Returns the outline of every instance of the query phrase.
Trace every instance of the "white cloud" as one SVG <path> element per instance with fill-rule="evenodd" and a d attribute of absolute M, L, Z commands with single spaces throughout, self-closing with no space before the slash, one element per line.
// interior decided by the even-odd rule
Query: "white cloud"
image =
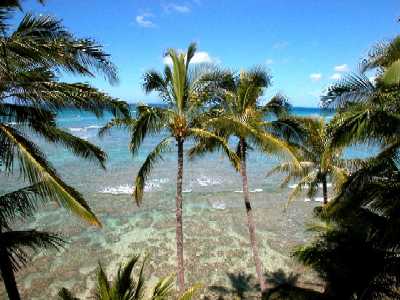
<path fill-rule="evenodd" d="M 136 22 L 139 26 L 147 28 L 152 28 L 156 27 L 156 24 L 150 20 L 148 19 L 154 16 L 153 15 L 153 14 L 148 13 L 144 13 L 144 14 L 136 16 Z"/>
<path fill-rule="evenodd" d="M 286 47 L 290 44 L 286 41 L 279 41 L 281 42 L 277 42 L 272 45 L 272 48 L 275 49 L 281 49 L 288 48 Z"/>
<path fill-rule="evenodd" d="M 170 12 L 187 13 L 188 13 L 192 10 L 191 9 L 188 5 L 181 5 L 173 3 L 170 3 L 164 6 L 164 10 L 169 13 Z"/>
<path fill-rule="evenodd" d="M 211 57 L 207 52 L 201 51 L 197 51 L 191 61 L 191 63 L 195 64 L 208 63 L 219 63 L 219 60 Z M 170 57 L 164 57 L 163 61 L 165 65 L 166 64 L 172 65 L 172 61 Z"/>
<path fill-rule="evenodd" d="M 265 63 L 268 65 L 270 65 L 274 63 L 273 59 L 267 59 Z"/>
<path fill-rule="evenodd" d="M 342 75 L 339 73 L 335 73 L 329 78 L 333 80 L 337 80 L 341 79 Z"/>
<path fill-rule="evenodd" d="M 348 72 L 349 70 L 349 68 L 347 64 L 341 64 L 343 65 L 338 65 L 334 67 L 334 71 L 339 73 Z"/>
<path fill-rule="evenodd" d="M 320 73 L 311 73 L 313 74 L 309 74 L 311 75 L 309 76 L 312 81 L 316 82 L 321 80 L 322 78 L 322 74 Z"/>

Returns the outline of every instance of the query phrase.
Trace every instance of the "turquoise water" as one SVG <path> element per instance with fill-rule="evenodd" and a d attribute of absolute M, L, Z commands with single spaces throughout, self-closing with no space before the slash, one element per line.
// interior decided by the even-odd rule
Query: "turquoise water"
<path fill-rule="evenodd" d="M 108 154 L 107 170 L 100 169 L 96 164 L 75 157 L 60 147 L 53 147 L 39 141 L 51 161 L 65 180 L 85 195 L 90 205 L 104 225 L 101 229 L 90 227 L 61 208 L 49 203 L 27 224 L 17 224 L 16 227 L 36 228 L 60 233 L 68 242 L 63 250 L 35 254 L 32 263 L 16 275 L 24 299 L 53 299 L 62 286 L 69 288 L 81 296 L 89 295 L 98 261 L 111 273 L 115 273 L 118 263 L 135 253 L 150 253 L 151 263 L 147 271 L 154 278 L 167 275 L 174 271 L 175 261 L 175 237 L 174 208 L 176 165 L 176 151 L 166 154 L 163 162 L 156 166 L 146 186 L 143 206 L 137 207 L 130 196 L 135 175 L 147 154 L 160 141 L 160 136 L 153 136 L 146 139 L 138 155 L 133 158 L 128 150 L 129 134 L 123 130 L 114 130 L 102 139 L 97 136 L 98 130 L 110 116 L 99 119 L 87 113 L 72 111 L 65 111 L 59 115 L 58 122 L 62 128 L 103 148 Z M 214 153 L 200 159 L 184 162 L 184 232 L 185 262 L 187 282 L 192 284 L 199 282 L 205 284 L 204 294 L 208 293 L 207 286 L 216 285 L 230 286 L 227 273 L 255 273 L 249 245 L 240 179 L 222 154 Z M 280 176 L 266 178 L 265 174 L 276 164 L 277 160 L 257 152 L 251 152 L 248 161 L 249 184 L 254 207 L 259 240 L 265 271 L 272 271 L 280 269 L 303 273 L 302 279 L 305 283 L 313 275 L 305 271 L 290 258 L 290 250 L 295 246 L 311 238 L 305 230 L 305 223 L 310 221 L 312 210 L 320 201 L 306 201 L 305 197 L 300 197 L 285 213 L 283 209 L 290 189 L 279 189 Z M 293 113 L 301 115 L 321 115 L 328 120 L 332 117 L 332 113 L 323 113 L 317 109 L 295 108 Z M 8 191 L 20 185 L 16 178 L 1 177 L 0 192 Z M 362 149 L 356 149 L 349 154 L 364 153 Z M 5 297 L 3 287 L 0 285 L 0 298 Z"/>

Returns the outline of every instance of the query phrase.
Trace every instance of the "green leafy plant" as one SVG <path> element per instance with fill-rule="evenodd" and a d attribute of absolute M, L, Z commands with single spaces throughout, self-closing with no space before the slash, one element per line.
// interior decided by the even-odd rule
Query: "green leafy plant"
<path fill-rule="evenodd" d="M 139 268 L 137 275 L 133 277 L 135 266 L 139 264 L 140 255 L 135 255 L 123 266 L 119 267 L 117 274 L 113 281 L 110 281 L 102 266 L 100 264 L 97 272 L 95 293 L 94 298 L 98 300 L 142 300 L 146 299 L 153 300 L 162 300 L 171 299 L 173 292 L 173 284 L 174 276 L 168 276 L 160 279 L 151 290 L 146 293 L 146 287 L 145 268 L 147 260 L 145 256 Z M 175 299 L 179 300 L 191 300 L 200 287 L 199 284 L 188 289 L 180 296 Z M 79 298 L 75 298 L 71 292 L 64 288 L 60 290 L 58 295 L 60 300 L 79 300 Z"/>

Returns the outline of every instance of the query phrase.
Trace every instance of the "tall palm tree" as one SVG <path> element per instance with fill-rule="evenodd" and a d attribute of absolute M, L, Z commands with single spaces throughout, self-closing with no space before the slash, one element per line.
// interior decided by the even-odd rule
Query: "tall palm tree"
<path fill-rule="evenodd" d="M 200 139 L 211 140 L 224 150 L 237 169 L 239 164 L 235 153 L 231 151 L 224 139 L 202 128 L 201 125 L 209 116 L 204 104 L 211 96 L 209 87 L 205 78 L 211 69 L 207 66 L 190 67 L 190 62 L 196 52 L 196 45 L 191 43 L 186 53 L 179 53 L 173 49 L 169 49 L 165 56 L 171 59 L 172 65 L 166 65 L 163 74 L 156 71 L 150 71 L 145 74 L 143 86 L 146 92 L 157 92 L 167 107 L 152 107 L 140 104 L 137 108 L 137 118 L 115 118 L 100 131 L 101 135 L 114 126 L 130 127 L 131 134 L 130 151 L 136 156 L 144 138 L 148 135 L 165 131 L 169 134 L 150 152 L 139 170 L 135 180 L 135 187 L 133 196 L 138 206 L 142 201 L 145 182 L 156 162 L 162 158 L 162 154 L 170 149 L 172 144 L 176 142 L 177 153 L 176 206 L 176 235 L 177 257 L 177 279 L 180 292 L 184 291 L 183 223 L 182 216 L 182 209 L 183 199 L 182 194 L 184 143 L 190 139 L 196 140 Z"/>
<path fill-rule="evenodd" d="M 283 181 L 282 186 L 286 186 L 291 180 L 300 180 L 289 197 L 289 202 L 293 200 L 303 189 L 308 189 L 307 194 L 310 198 L 314 198 L 318 191 L 321 183 L 323 194 L 323 203 L 327 205 L 328 199 L 328 187 L 327 189 L 328 178 L 330 178 L 334 186 L 334 190 L 338 191 L 348 176 L 350 171 L 354 171 L 357 164 L 358 160 L 341 159 L 342 149 L 329 149 L 330 138 L 328 134 L 324 120 L 321 118 L 313 118 L 292 116 L 279 121 L 282 124 L 286 124 L 293 129 L 292 135 L 296 135 L 296 142 L 289 136 L 287 141 L 296 148 L 296 155 L 299 161 L 301 168 L 297 170 L 292 169 L 287 162 L 281 163 L 270 171 L 267 176 L 277 173 L 287 173 L 286 177 Z"/>
<path fill-rule="evenodd" d="M 160 279 L 152 289 L 149 295 L 146 297 L 146 279 L 144 275 L 144 271 L 148 257 L 144 257 L 135 280 L 132 276 L 134 269 L 138 264 L 140 257 L 139 255 L 134 255 L 124 266 L 120 266 L 117 272 L 115 279 L 111 282 L 100 264 L 98 269 L 96 281 L 97 281 L 96 289 L 94 298 L 98 300 L 142 300 L 146 299 L 153 300 L 169 300 L 172 293 L 172 288 L 173 276 L 168 276 Z M 186 290 L 177 300 L 188 300 L 192 299 L 199 286 L 197 285 Z M 79 298 L 75 298 L 72 293 L 65 288 L 60 290 L 58 295 L 60 300 L 79 300 Z"/>
<path fill-rule="evenodd" d="M 39 183 L 34 185 L 17 190 L 0 196 L 0 271 L 9 299 L 15 300 L 19 300 L 20 298 L 14 274 L 17 271 L 28 262 L 28 254 L 24 249 L 29 248 L 34 251 L 48 248 L 54 248 L 58 249 L 64 241 L 56 235 L 50 233 L 33 230 L 26 230 L 18 231 L 12 229 L 12 224 L 16 219 L 23 220 L 34 215 L 39 203 L 43 201 L 40 194 L 40 190 L 43 183 Z"/>
<path fill-rule="evenodd" d="M 270 121 L 265 117 L 272 116 L 278 116 L 286 114 L 288 109 L 288 104 L 285 98 L 279 95 L 272 98 L 267 104 L 260 106 L 259 102 L 263 93 L 264 89 L 270 86 L 270 75 L 260 68 L 256 68 L 247 72 L 241 72 L 239 76 L 228 72 L 221 72 L 211 77 L 215 80 L 213 88 L 217 90 L 217 104 L 214 108 L 216 116 L 211 118 L 203 123 L 203 127 L 214 131 L 221 136 L 230 137 L 234 137 L 238 140 L 237 145 L 237 153 L 240 159 L 240 174 L 242 178 L 243 193 L 247 219 L 247 223 L 256 271 L 262 292 L 264 293 L 267 287 L 263 277 L 263 270 L 258 248 L 256 234 L 256 230 L 249 192 L 246 162 L 249 149 L 253 146 L 266 153 L 288 158 L 292 163 L 289 165 L 296 168 L 298 164 L 288 144 L 274 135 L 275 128 L 274 121 Z M 200 140 L 201 141 L 190 150 L 190 156 L 200 155 L 205 152 L 214 150 L 214 145 L 208 141 Z"/>

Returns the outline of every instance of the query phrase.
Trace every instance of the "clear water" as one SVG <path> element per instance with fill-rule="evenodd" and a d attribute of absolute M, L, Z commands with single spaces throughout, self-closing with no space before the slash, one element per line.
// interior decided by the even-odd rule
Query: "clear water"
<path fill-rule="evenodd" d="M 94 283 L 95 270 L 99 261 L 113 275 L 119 263 L 134 253 L 149 253 L 151 258 L 147 272 L 154 278 L 167 275 L 175 271 L 175 218 L 174 207 L 176 168 L 176 151 L 166 154 L 163 161 L 156 166 L 146 187 L 143 205 L 138 208 L 131 197 L 133 180 L 146 155 L 160 141 L 160 136 L 149 137 L 145 140 L 138 156 L 132 157 L 128 150 L 129 134 L 123 130 L 113 130 L 111 134 L 101 139 L 97 137 L 98 128 L 104 124 L 110 116 L 99 119 L 89 114 L 75 111 L 64 111 L 58 118 L 59 125 L 74 134 L 102 147 L 108 154 L 107 170 L 100 169 L 97 165 L 75 157 L 60 147 L 53 147 L 39 141 L 51 161 L 65 180 L 85 195 L 90 205 L 104 225 L 101 229 L 90 227 L 63 209 L 50 204 L 42 208 L 35 218 L 24 224 L 16 224 L 16 227 L 34 228 L 60 233 L 68 242 L 63 250 L 35 254 L 31 263 L 17 274 L 17 280 L 24 299 L 52 299 L 61 287 L 69 288 L 80 296 L 89 295 Z M 186 278 L 189 284 L 200 282 L 206 286 L 202 293 L 208 294 L 207 286 L 222 285 L 229 287 L 228 273 L 255 273 L 249 242 L 239 176 L 221 154 L 215 153 L 194 161 L 184 160 L 184 239 Z M 287 211 L 283 210 L 290 189 L 279 189 L 280 176 L 266 178 L 265 174 L 277 163 L 276 159 L 253 151 L 249 156 L 248 168 L 251 199 L 253 203 L 259 242 L 265 271 L 283 270 L 303 273 L 302 280 L 307 281 L 311 275 L 291 259 L 290 252 L 294 246 L 307 241 L 311 237 L 305 230 L 305 223 L 309 222 L 313 208 L 319 203 L 301 198 L 292 204 Z M 5 192 L 21 185 L 19 179 L 2 176 L 0 191 Z M 294 113 L 301 115 L 322 115 L 328 119 L 332 117 L 331 113 L 322 113 L 317 109 L 295 108 Z M 4 287 L 0 284 L 0 298 L 5 298 Z"/>

